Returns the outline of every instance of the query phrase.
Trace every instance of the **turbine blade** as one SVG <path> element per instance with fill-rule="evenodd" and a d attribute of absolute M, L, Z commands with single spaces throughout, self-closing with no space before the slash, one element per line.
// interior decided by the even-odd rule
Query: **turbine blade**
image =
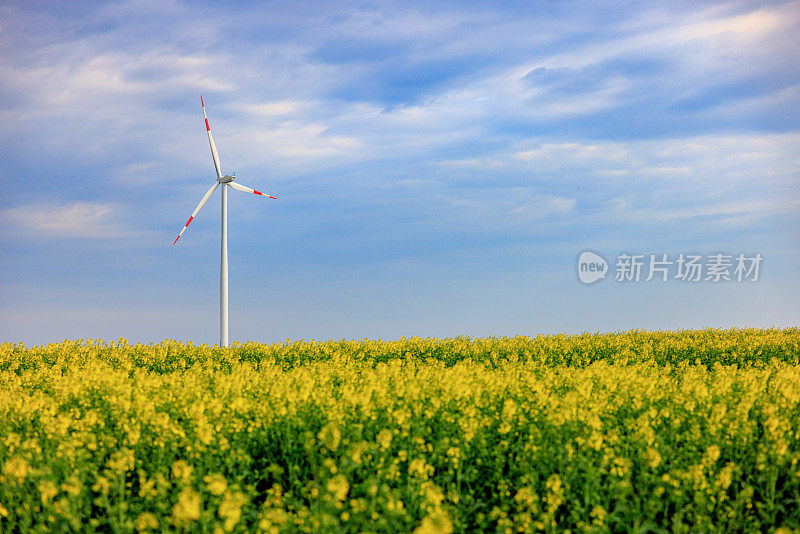
<path fill-rule="evenodd" d="M 211 187 L 203 197 L 199 204 L 194 211 L 180 232 L 178 236 L 175 240 L 172 245 L 174 245 L 181 236 L 188 226 L 192 221 L 194 217 L 221 183 L 217 182 Z"/>
<path fill-rule="evenodd" d="M 216 148 L 210 128 L 205 109 L 203 100 L 201 94 L 201 104 L 203 111 L 203 113 L 211 150 L 216 172 L 218 178 L 222 178 L 218 153 Z"/>
<path fill-rule="evenodd" d="M 273 199 L 277 199 L 277 197 L 252 189 L 242 185 L 235 182 L 229 182 L 228 185 L 238 190 L 249 193 L 252 193 L 257 195 L 266 196 Z"/>

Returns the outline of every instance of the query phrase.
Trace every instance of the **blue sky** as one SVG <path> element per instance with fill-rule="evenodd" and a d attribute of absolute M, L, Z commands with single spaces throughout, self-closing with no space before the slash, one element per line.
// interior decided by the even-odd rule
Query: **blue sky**
<path fill-rule="evenodd" d="M 70 338 L 218 341 L 219 255 L 219 193 L 212 197 L 174 248 L 170 243 L 215 177 L 199 103 L 203 94 L 223 167 L 243 184 L 279 196 L 277 202 L 233 191 L 229 194 L 230 332 L 231 341 L 426 336 L 535 335 L 539 333 L 716 327 L 796 326 L 800 321 L 800 11 L 799 2 L 603 2 L 588 8 L 581 2 L 385 2 L 201 3 L 159 2 L 52 4 L 48 2 L 4 2 L 0 7 L 0 313 L 0 340 L 39 344 Z M 600 253 L 612 266 L 618 254 L 763 254 L 760 278 L 756 283 L 615 282 L 612 276 L 588 287 L 577 280 L 576 258 L 586 248 Z"/>

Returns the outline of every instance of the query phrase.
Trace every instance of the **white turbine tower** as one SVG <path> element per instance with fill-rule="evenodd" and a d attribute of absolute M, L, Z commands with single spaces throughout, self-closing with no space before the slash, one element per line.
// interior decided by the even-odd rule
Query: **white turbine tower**
<path fill-rule="evenodd" d="M 228 265 L 227 242 L 227 186 L 238 190 L 275 199 L 275 197 L 241 185 L 234 182 L 235 176 L 226 175 L 222 176 L 219 159 L 206 114 L 203 100 L 201 95 L 201 102 L 211 151 L 217 176 L 216 182 L 206 193 L 186 223 L 173 243 L 175 244 L 202 207 L 218 187 L 222 184 L 221 209 L 221 252 L 220 275 L 220 347 L 228 347 Z"/>

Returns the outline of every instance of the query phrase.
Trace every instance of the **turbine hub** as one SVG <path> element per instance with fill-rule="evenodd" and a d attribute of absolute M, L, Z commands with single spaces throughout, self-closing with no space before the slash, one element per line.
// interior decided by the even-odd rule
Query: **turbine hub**
<path fill-rule="evenodd" d="M 221 183 L 227 183 L 232 182 L 235 178 L 235 176 L 227 175 L 217 179 Z"/>

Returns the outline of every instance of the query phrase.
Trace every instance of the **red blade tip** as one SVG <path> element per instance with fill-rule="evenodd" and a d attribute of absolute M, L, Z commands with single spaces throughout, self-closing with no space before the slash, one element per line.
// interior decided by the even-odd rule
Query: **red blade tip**
<path fill-rule="evenodd" d="M 175 242 L 176 243 L 180 236 L 176 237 L 176 238 L 172 245 L 174 246 Z"/>

